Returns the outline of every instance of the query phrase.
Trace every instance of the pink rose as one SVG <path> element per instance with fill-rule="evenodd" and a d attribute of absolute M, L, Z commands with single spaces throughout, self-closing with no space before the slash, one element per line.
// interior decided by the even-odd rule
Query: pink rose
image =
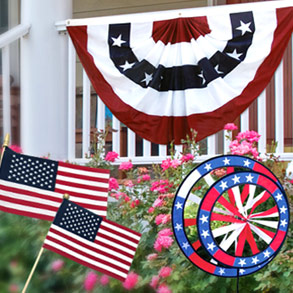
<path fill-rule="evenodd" d="M 172 271 L 172 270 L 171 268 L 166 266 L 167 267 L 162 267 L 159 272 L 159 276 L 163 278 L 166 278 L 170 276 Z"/>
<path fill-rule="evenodd" d="M 129 162 L 122 162 L 119 167 L 119 170 L 123 170 L 127 171 L 131 169 L 132 169 L 133 165 L 131 161 L 127 161 Z"/>
<path fill-rule="evenodd" d="M 96 284 L 98 280 L 98 278 L 97 274 L 91 271 L 92 272 L 89 272 L 86 276 L 84 283 L 84 287 L 86 291 L 90 291 L 93 290 L 93 289 Z"/>
<path fill-rule="evenodd" d="M 109 178 L 109 190 L 118 190 L 119 186 L 118 181 L 114 178 L 110 177 L 112 178 Z"/>
<path fill-rule="evenodd" d="M 10 284 L 9 287 L 9 292 L 11 293 L 15 293 L 20 292 L 19 289 L 20 289 L 17 284 Z"/>
<path fill-rule="evenodd" d="M 154 207 L 159 207 L 163 205 L 163 200 L 159 198 L 157 198 L 154 203 L 153 206 Z"/>
<path fill-rule="evenodd" d="M 153 276 L 151 282 L 150 281 L 150 286 L 155 289 L 157 288 L 159 281 L 159 276 Z"/>
<path fill-rule="evenodd" d="M 224 130 L 228 130 L 231 131 L 236 130 L 239 128 L 233 123 L 228 123 L 224 126 Z"/>
<path fill-rule="evenodd" d="M 164 228 L 166 229 L 161 229 L 163 230 L 159 231 L 158 235 L 161 236 L 169 236 L 173 235 L 173 233 L 170 228 Z"/>
<path fill-rule="evenodd" d="M 130 198 L 126 195 L 124 198 L 125 202 L 129 202 L 130 200 Z"/>
<path fill-rule="evenodd" d="M 179 160 L 177 159 L 175 159 L 171 161 L 171 167 L 173 167 L 175 169 L 183 163 Z"/>
<path fill-rule="evenodd" d="M 167 285 L 163 283 L 163 284 L 160 285 L 157 291 L 157 293 L 172 293 L 172 292 Z"/>
<path fill-rule="evenodd" d="M 106 286 L 109 282 L 109 277 L 106 275 L 102 275 L 100 279 L 100 282 L 102 286 Z"/>
<path fill-rule="evenodd" d="M 55 272 L 57 272 L 62 269 L 63 265 L 64 265 L 64 261 L 60 259 L 53 261 L 51 265 L 51 269 Z"/>
<path fill-rule="evenodd" d="M 194 159 L 194 155 L 193 155 L 189 153 L 184 155 L 180 158 L 180 159 L 182 163 L 190 161 L 193 161 Z"/>
<path fill-rule="evenodd" d="M 125 281 L 123 283 L 123 287 L 128 290 L 129 290 L 133 289 L 136 285 L 138 281 L 138 277 L 139 277 L 136 273 L 132 272 L 130 272 L 127 277 Z"/>
<path fill-rule="evenodd" d="M 112 151 L 111 151 L 109 152 L 108 152 L 105 158 L 105 160 L 110 162 L 114 162 L 119 156 L 116 152 Z"/>
<path fill-rule="evenodd" d="M 161 167 L 163 170 L 164 171 L 171 167 L 172 165 L 171 160 L 172 159 L 168 158 L 167 159 L 162 161 Z"/>
<path fill-rule="evenodd" d="M 155 207 L 151 207 L 148 209 L 148 213 L 153 213 L 155 209 L 153 208 Z"/>
<path fill-rule="evenodd" d="M 145 181 L 150 181 L 151 179 L 150 175 L 146 174 L 142 176 L 142 180 Z"/>
<path fill-rule="evenodd" d="M 132 181 L 133 180 L 127 180 L 124 182 L 124 186 L 133 187 L 134 185 Z"/>
<path fill-rule="evenodd" d="M 157 251 L 161 252 L 162 250 L 162 248 L 164 248 L 168 249 L 172 244 L 174 240 L 169 236 L 158 236 L 158 237 L 155 242 L 154 245 L 154 249 Z"/>

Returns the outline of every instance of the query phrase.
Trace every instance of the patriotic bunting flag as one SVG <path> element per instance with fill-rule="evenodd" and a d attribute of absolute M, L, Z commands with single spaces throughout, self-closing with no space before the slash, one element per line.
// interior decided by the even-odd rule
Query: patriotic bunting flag
<path fill-rule="evenodd" d="M 109 175 L 109 170 L 98 169 L 81 166 L 40 158 L 19 154 L 6 147 L 1 165 L 0 176 L 0 210 L 11 213 L 52 221 L 62 201 L 64 193 L 68 193 L 73 201 L 101 216 L 106 217 L 107 213 L 107 199 Z"/>
<path fill-rule="evenodd" d="M 91 212 L 68 200 L 64 200 L 59 209 L 46 237 L 43 247 L 66 257 L 86 266 L 122 281 L 126 279 L 129 270 L 137 248 L 141 235 L 134 231 L 115 223 L 102 218 Z"/>
<path fill-rule="evenodd" d="M 97 93 L 117 118 L 140 136 L 156 143 L 166 144 L 174 140 L 175 144 L 180 144 L 192 128 L 199 132 L 197 138 L 199 140 L 223 128 L 226 123 L 232 121 L 252 103 L 266 87 L 280 62 L 284 51 L 292 33 L 293 23 L 293 12 L 292 1 L 273 1 L 263 3 L 199 8 L 179 11 L 167 11 L 124 16 L 107 17 L 68 21 L 67 28 L 80 59 Z"/>

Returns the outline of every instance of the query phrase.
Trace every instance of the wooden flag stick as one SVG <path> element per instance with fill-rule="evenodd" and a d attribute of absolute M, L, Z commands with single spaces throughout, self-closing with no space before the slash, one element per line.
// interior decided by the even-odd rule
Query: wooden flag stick
<path fill-rule="evenodd" d="M 44 250 L 43 245 L 42 248 L 41 248 L 37 257 L 30 273 L 28 278 L 22 291 L 22 293 L 25 293 L 30 282 L 35 270 L 37 265 Z"/>
<path fill-rule="evenodd" d="M 4 139 L 4 143 L 3 141 L 1 156 L 0 161 L 0 165 L 1 165 L 5 149 L 9 144 L 10 136 L 11 135 L 7 134 L 6 135 Z"/>
<path fill-rule="evenodd" d="M 44 250 L 43 245 L 42 248 L 40 250 L 38 255 L 32 268 L 27 280 L 23 289 L 21 293 L 25 293 L 30 282 L 35 270 L 37 265 Z M 70 196 L 68 196 L 70 195 L 66 193 L 63 195 L 63 199 L 67 199 L 68 200 Z"/>

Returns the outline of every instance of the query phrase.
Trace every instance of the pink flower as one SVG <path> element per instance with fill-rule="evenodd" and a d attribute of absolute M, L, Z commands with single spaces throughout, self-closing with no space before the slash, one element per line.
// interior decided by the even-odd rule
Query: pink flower
<path fill-rule="evenodd" d="M 90 291 L 93 290 L 94 287 L 98 280 L 98 278 L 97 274 L 91 271 L 92 272 L 89 272 L 86 276 L 84 283 L 84 287 L 86 291 Z"/>
<path fill-rule="evenodd" d="M 239 128 L 233 123 L 228 123 L 224 126 L 224 130 L 228 130 L 231 131 L 236 130 Z"/>
<path fill-rule="evenodd" d="M 171 219 L 171 215 L 167 214 L 162 214 L 158 215 L 155 219 L 155 221 L 157 225 L 164 224 L 168 223 Z"/>
<path fill-rule="evenodd" d="M 171 289 L 165 284 L 163 282 L 159 287 L 157 291 L 157 293 L 172 293 Z"/>
<path fill-rule="evenodd" d="M 132 181 L 133 180 L 127 180 L 124 182 L 124 186 L 133 187 L 134 185 Z"/>
<path fill-rule="evenodd" d="M 128 290 L 129 290 L 133 289 L 136 285 L 138 281 L 138 277 L 139 277 L 136 273 L 132 272 L 130 272 L 127 277 L 125 281 L 123 283 L 123 287 Z"/>
<path fill-rule="evenodd" d="M 169 236 L 173 235 L 173 233 L 170 228 L 164 228 L 166 229 L 161 229 L 163 230 L 159 231 L 158 236 Z"/>
<path fill-rule="evenodd" d="M 102 275 L 100 279 L 100 282 L 102 286 L 106 286 L 109 282 L 109 277 L 105 275 Z"/>
<path fill-rule="evenodd" d="M 129 202 L 130 200 L 130 198 L 126 195 L 124 198 L 125 202 Z"/>
<path fill-rule="evenodd" d="M 11 145 L 10 148 L 12 150 L 15 152 L 20 153 L 22 153 L 22 150 L 20 146 L 15 145 Z"/>
<path fill-rule="evenodd" d="M 157 251 L 161 252 L 162 250 L 162 248 L 164 248 L 168 249 L 172 244 L 174 240 L 169 236 L 158 236 L 158 237 L 155 242 L 154 245 L 154 249 Z"/>
<path fill-rule="evenodd" d="M 166 158 L 168 159 L 162 161 L 161 167 L 163 170 L 164 171 L 171 167 L 172 165 L 171 159 L 170 158 Z"/>
<path fill-rule="evenodd" d="M 175 159 L 171 161 L 171 166 L 175 169 L 183 163 L 179 160 L 177 159 Z"/>
<path fill-rule="evenodd" d="M 236 137 L 236 138 L 238 141 L 245 140 L 249 141 L 250 143 L 257 142 L 258 142 L 260 138 L 260 134 L 259 134 L 255 131 L 252 130 L 252 131 L 247 130 L 247 131 L 239 133 Z"/>
<path fill-rule="evenodd" d="M 129 162 L 122 162 L 119 167 L 119 170 L 123 170 L 127 171 L 131 169 L 132 169 L 133 165 L 131 161 L 127 161 Z"/>
<path fill-rule="evenodd" d="M 157 198 L 154 203 L 153 206 L 154 207 L 159 207 L 163 205 L 163 200 L 159 198 Z"/>
<path fill-rule="evenodd" d="M 252 144 L 249 142 L 248 142 L 245 140 L 240 143 L 236 140 L 235 140 L 231 142 L 229 146 L 230 149 L 232 154 L 237 155 L 243 155 L 248 154 L 250 153 L 252 148 Z"/>
<path fill-rule="evenodd" d="M 62 269 L 63 265 L 64 265 L 64 261 L 60 259 L 53 261 L 51 265 L 51 269 L 55 272 L 57 272 Z"/>
<path fill-rule="evenodd" d="M 20 289 L 17 284 L 13 284 L 15 283 L 9 285 L 9 292 L 11 293 L 15 293 L 19 292 L 19 288 Z"/>
<path fill-rule="evenodd" d="M 116 152 L 111 151 L 109 152 L 108 152 L 105 158 L 105 160 L 110 162 L 114 162 L 119 156 Z"/>
<path fill-rule="evenodd" d="M 145 181 L 150 181 L 151 178 L 150 175 L 146 174 L 142 176 L 142 180 Z"/>
<path fill-rule="evenodd" d="M 155 207 L 151 207 L 148 209 L 148 213 L 153 213 L 155 209 L 153 208 Z"/>
<path fill-rule="evenodd" d="M 112 178 L 109 178 L 109 190 L 117 190 L 119 187 L 118 181 L 114 178 L 110 177 Z"/>
<path fill-rule="evenodd" d="M 190 161 L 193 161 L 194 159 L 194 155 L 193 155 L 189 153 L 188 154 L 182 155 L 182 157 L 180 159 L 182 163 Z"/>
<path fill-rule="evenodd" d="M 150 254 L 147 256 L 147 260 L 150 261 L 156 259 L 158 255 L 157 253 L 154 253 Z"/>
<path fill-rule="evenodd" d="M 172 270 L 171 268 L 166 266 L 167 267 L 162 267 L 159 272 L 159 276 L 163 278 L 166 278 L 170 276 L 172 271 Z"/>
<path fill-rule="evenodd" d="M 157 288 L 159 281 L 159 276 L 153 276 L 151 282 L 150 281 L 150 286 L 155 289 Z"/>
<path fill-rule="evenodd" d="M 140 202 L 138 199 L 135 199 L 135 204 L 138 206 Z"/>

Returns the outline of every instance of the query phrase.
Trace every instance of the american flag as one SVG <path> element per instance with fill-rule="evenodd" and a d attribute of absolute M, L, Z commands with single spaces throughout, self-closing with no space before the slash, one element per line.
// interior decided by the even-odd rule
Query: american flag
<path fill-rule="evenodd" d="M 81 166 L 16 153 L 6 146 L 1 166 L 0 175 L 0 210 L 11 213 L 36 218 L 52 221 L 62 201 L 64 193 L 68 193 L 72 201 L 77 203 L 84 207 L 101 216 L 106 217 L 107 211 L 107 198 L 109 175 L 109 170 L 99 169 Z"/>
<path fill-rule="evenodd" d="M 50 228 L 44 243 L 43 247 L 66 257 L 78 263 L 108 275 L 119 280 L 124 281 L 126 278 L 133 260 L 141 235 L 136 232 L 111 221 L 105 219 L 70 201 L 65 199 L 61 205 L 59 210 Z"/>
<path fill-rule="evenodd" d="M 261 93 L 269 82 L 281 60 L 284 51 L 292 33 L 293 23 L 293 11 L 292 0 L 232 5 L 144 13 L 135 15 L 123 15 L 112 17 L 102 17 L 86 19 L 75 19 L 68 21 L 67 28 L 80 59 L 97 93 L 114 115 L 137 134 L 150 141 L 161 144 L 166 144 L 172 141 L 177 145 L 194 129 L 198 132 L 196 139 L 200 140 L 222 129 L 226 123 L 232 121 L 250 105 Z"/>

